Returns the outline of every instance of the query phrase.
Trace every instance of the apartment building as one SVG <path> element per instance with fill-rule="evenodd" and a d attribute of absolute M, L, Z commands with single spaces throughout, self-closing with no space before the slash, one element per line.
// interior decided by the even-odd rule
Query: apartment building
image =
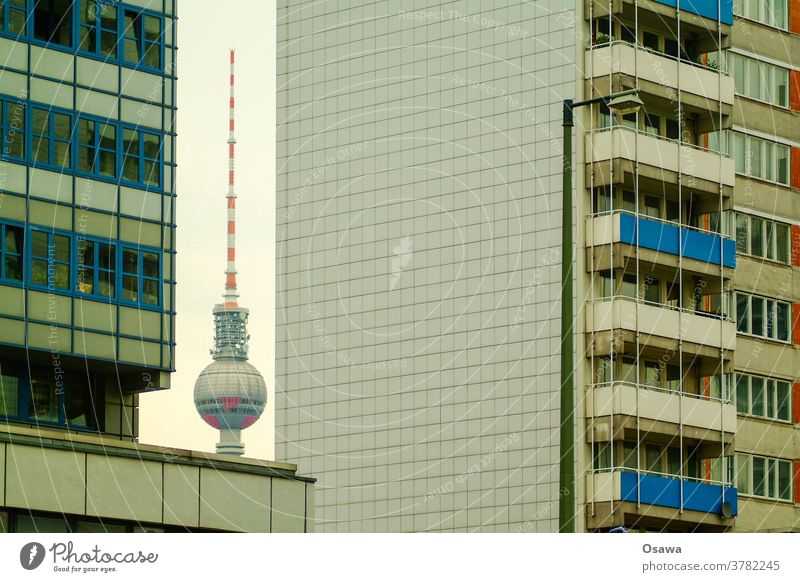
<path fill-rule="evenodd" d="M 277 453 L 317 476 L 317 529 L 327 531 L 557 531 L 559 497 L 559 342 L 562 99 L 596 99 L 637 88 L 642 109 L 619 117 L 601 102 L 575 110 L 575 370 L 576 530 L 604 532 L 621 525 L 633 531 L 791 531 L 800 527 L 797 285 L 793 284 L 798 261 L 798 137 L 800 5 L 796 2 L 736 2 L 712 0 L 586 0 L 574 3 L 500 1 L 405 3 L 402 9 L 385 2 L 278 3 L 278 188 L 276 333 Z"/>
<path fill-rule="evenodd" d="M 175 222 L 176 4 L 175 0 L 63 1 L 3 0 L 0 4 L 0 241 L 0 532 L 171 531 L 305 531 L 308 508 L 306 491 L 314 480 L 297 476 L 294 465 L 251 460 L 233 461 L 222 456 L 139 444 L 139 393 L 170 388 L 170 375 L 175 369 Z"/>

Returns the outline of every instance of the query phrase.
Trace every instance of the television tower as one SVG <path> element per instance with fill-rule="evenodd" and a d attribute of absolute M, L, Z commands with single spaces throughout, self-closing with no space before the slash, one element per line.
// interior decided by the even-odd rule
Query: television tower
<path fill-rule="evenodd" d="M 223 302 L 214 306 L 214 348 L 210 351 L 214 361 L 201 372 L 194 386 L 194 401 L 197 411 L 206 423 L 220 431 L 220 441 L 216 446 L 216 452 L 220 454 L 240 455 L 244 454 L 244 445 L 241 441 L 241 431 L 249 427 L 259 419 L 266 405 L 267 391 L 264 379 L 255 367 L 248 363 L 248 343 L 247 322 L 249 310 L 238 305 L 235 258 L 236 204 L 234 165 L 235 144 L 234 99 L 234 74 L 235 52 L 230 50 L 230 63 L 229 136 L 228 140 L 229 164 L 227 203 L 227 257 Z"/>

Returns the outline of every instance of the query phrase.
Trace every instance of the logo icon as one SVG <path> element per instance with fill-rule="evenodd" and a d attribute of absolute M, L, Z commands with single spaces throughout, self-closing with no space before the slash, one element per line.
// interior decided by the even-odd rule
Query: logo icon
<path fill-rule="evenodd" d="M 23 568 L 27 570 L 33 570 L 39 567 L 44 560 L 46 553 L 44 546 L 42 544 L 35 542 L 30 542 L 23 546 L 20 552 L 20 562 Z"/>
<path fill-rule="evenodd" d="M 406 235 L 392 250 L 394 256 L 391 263 L 391 268 L 392 274 L 390 280 L 390 290 L 394 290 L 400 280 L 404 268 L 408 265 L 412 258 L 413 253 L 412 248 L 412 238 Z"/>

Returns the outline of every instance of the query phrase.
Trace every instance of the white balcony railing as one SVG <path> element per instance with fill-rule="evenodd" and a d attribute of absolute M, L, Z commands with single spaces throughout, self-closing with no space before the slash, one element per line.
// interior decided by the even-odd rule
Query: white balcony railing
<path fill-rule="evenodd" d="M 734 84 L 731 77 L 712 68 L 700 64 L 678 59 L 621 41 L 615 41 L 609 44 L 594 47 L 585 54 L 586 76 L 596 78 L 618 73 L 624 74 L 657 84 L 666 88 L 670 99 L 677 101 L 679 82 L 681 93 L 687 93 L 712 102 L 732 106 L 734 99 Z M 672 97 L 669 93 L 670 89 L 675 93 Z"/>
<path fill-rule="evenodd" d="M 614 382 L 594 385 L 590 390 L 589 408 L 587 415 L 595 416 L 626 415 L 687 426 L 719 432 L 736 433 L 737 419 L 735 407 L 731 401 L 715 398 L 624 382 Z"/>
<path fill-rule="evenodd" d="M 585 157 L 588 163 L 601 162 L 620 158 L 676 173 L 680 170 L 684 175 L 733 187 L 735 180 L 734 162 L 730 157 L 683 143 L 622 126 L 616 126 L 609 129 L 600 129 L 587 134 L 585 145 Z"/>
<path fill-rule="evenodd" d="M 588 332 L 593 333 L 615 330 L 622 330 L 663 337 L 726 350 L 734 350 L 736 346 L 736 328 L 734 322 L 709 316 L 704 313 L 639 302 L 627 297 L 617 296 L 612 298 L 596 300 L 586 306 L 586 327 Z"/>

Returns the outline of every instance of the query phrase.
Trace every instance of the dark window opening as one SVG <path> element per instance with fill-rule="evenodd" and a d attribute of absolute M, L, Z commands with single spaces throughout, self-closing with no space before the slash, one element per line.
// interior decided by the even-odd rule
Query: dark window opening
<path fill-rule="evenodd" d="M 34 11 L 34 36 L 36 40 L 43 41 L 49 44 L 54 44 L 62 46 L 71 46 L 72 14 L 72 0 L 36 0 Z"/>

